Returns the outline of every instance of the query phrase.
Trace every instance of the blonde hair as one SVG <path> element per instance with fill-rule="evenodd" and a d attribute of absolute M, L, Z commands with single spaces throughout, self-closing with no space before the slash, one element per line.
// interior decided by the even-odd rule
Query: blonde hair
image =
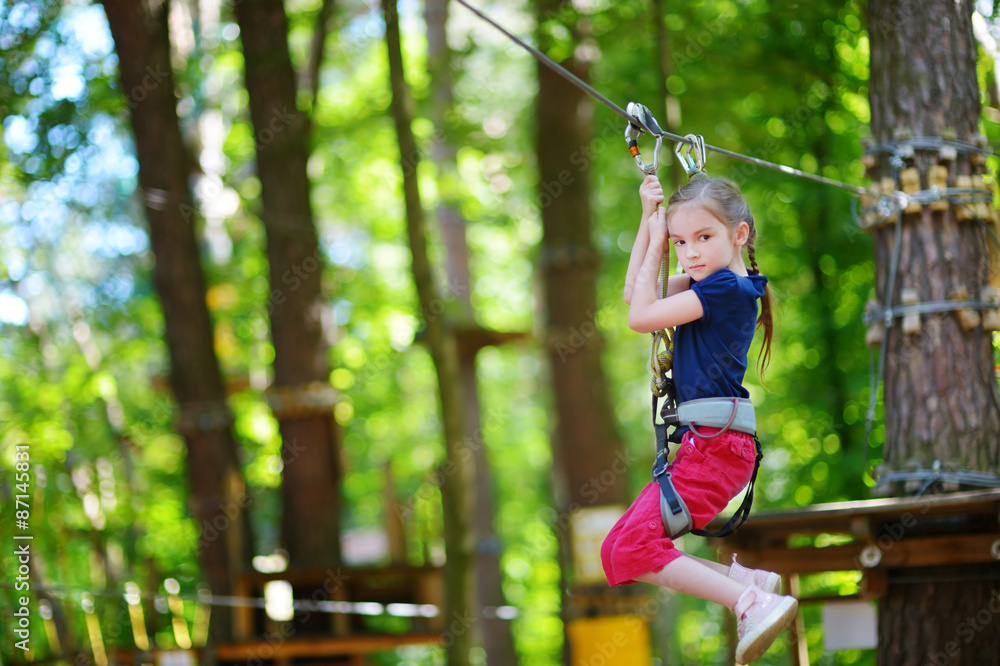
<path fill-rule="evenodd" d="M 725 224 L 731 233 L 735 233 L 741 221 L 749 225 L 749 234 L 745 245 L 751 270 L 754 274 L 759 274 L 755 254 L 755 243 L 758 235 L 752 213 L 736 184 L 726 178 L 698 176 L 680 188 L 669 198 L 666 216 L 668 221 L 673 213 L 682 205 L 698 205 Z M 761 310 L 757 320 L 757 328 L 763 329 L 763 343 L 759 359 L 759 371 L 761 375 L 769 363 L 774 330 L 770 289 L 766 286 L 761 301 Z"/>

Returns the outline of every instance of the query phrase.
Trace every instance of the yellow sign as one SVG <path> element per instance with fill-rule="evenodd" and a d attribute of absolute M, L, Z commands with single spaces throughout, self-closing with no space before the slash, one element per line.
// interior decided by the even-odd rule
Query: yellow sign
<path fill-rule="evenodd" d="M 649 627 L 646 618 L 635 615 L 621 615 L 578 619 L 570 621 L 568 629 L 572 653 L 572 666 L 649 666 L 652 661 Z"/>

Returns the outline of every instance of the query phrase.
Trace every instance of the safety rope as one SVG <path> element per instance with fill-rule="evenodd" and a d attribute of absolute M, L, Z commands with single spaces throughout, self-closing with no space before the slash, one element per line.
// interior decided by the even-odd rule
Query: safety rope
<path fill-rule="evenodd" d="M 662 132 L 653 114 L 642 104 L 630 102 L 627 107 L 627 114 L 636 121 L 629 120 L 625 126 L 624 137 L 630 153 L 635 160 L 637 166 L 643 174 L 655 176 L 659 165 L 659 153 L 662 142 Z M 674 333 L 670 327 L 653 331 L 650 350 L 651 390 L 654 395 L 654 426 L 655 422 L 656 398 L 666 398 L 672 403 L 670 383 L 665 374 L 672 369 Z M 687 138 L 697 154 L 689 162 L 681 160 L 689 174 L 704 172 L 704 152 L 703 148 L 698 152 L 698 146 L 703 144 L 701 138 L 689 134 Z M 661 281 L 660 298 L 667 298 L 670 269 L 670 243 L 665 243 L 660 268 Z M 637 139 L 644 133 L 649 133 L 655 140 L 652 162 L 648 164 L 643 160 Z M 680 156 L 686 144 L 678 143 L 676 151 Z M 658 351 L 662 343 L 664 348 L 662 352 Z"/>
<path fill-rule="evenodd" d="M 866 413 L 866 425 L 864 445 L 864 469 L 869 471 L 872 477 L 876 476 L 869 468 L 870 437 L 876 416 L 875 410 L 877 401 L 878 391 L 882 381 L 887 355 L 888 341 L 884 340 L 880 346 L 878 365 L 876 370 L 874 363 L 870 363 L 870 392 L 868 409 Z M 902 238 L 902 226 L 904 214 L 901 209 L 898 214 L 895 230 L 893 253 L 891 258 L 889 278 L 884 302 L 886 303 L 887 333 L 892 321 L 892 297 L 901 250 Z M 895 174 L 898 180 L 898 168 Z"/>

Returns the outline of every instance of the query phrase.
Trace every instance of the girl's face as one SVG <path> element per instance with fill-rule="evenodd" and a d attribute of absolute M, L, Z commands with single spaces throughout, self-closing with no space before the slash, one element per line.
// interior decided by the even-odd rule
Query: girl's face
<path fill-rule="evenodd" d="M 729 268 L 738 274 L 746 275 L 746 269 L 742 259 L 741 248 L 746 242 L 749 231 L 749 225 L 742 221 L 734 233 L 721 221 L 701 206 L 695 205 L 682 205 L 670 215 L 668 224 L 670 237 L 667 241 L 673 243 L 679 261 L 687 274 L 696 281 L 704 278 L 723 268 Z"/>

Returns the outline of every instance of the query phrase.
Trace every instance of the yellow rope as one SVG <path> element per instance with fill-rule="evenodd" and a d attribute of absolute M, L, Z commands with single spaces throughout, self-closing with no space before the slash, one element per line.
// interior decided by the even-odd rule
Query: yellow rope
<path fill-rule="evenodd" d="M 653 374 L 650 387 L 652 392 L 662 398 L 666 393 L 666 373 L 670 371 L 672 367 L 674 348 L 674 328 L 665 328 L 652 333 L 650 356 L 650 368 Z M 668 283 L 670 272 L 670 257 L 669 242 L 664 249 L 664 253 L 661 264 L 662 281 L 661 286 L 661 298 L 666 298 L 668 290 Z M 664 348 L 662 352 L 658 351 L 662 341 Z"/>

